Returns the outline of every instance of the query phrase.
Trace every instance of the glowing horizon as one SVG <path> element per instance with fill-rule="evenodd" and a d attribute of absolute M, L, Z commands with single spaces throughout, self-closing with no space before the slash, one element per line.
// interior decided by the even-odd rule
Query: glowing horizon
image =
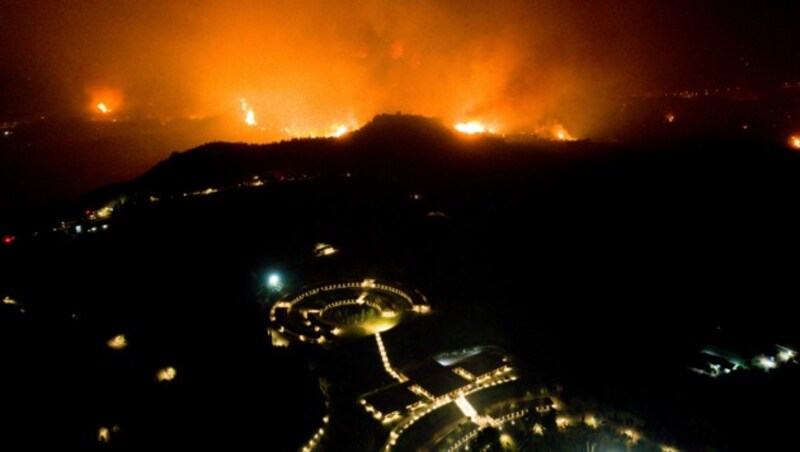
<path fill-rule="evenodd" d="M 211 2 L 198 6 L 181 0 L 153 5 L 94 4 L 82 13 L 55 2 L 51 13 L 85 31 L 79 34 L 59 23 L 53 28 L 35 32 L 59 37 L 40 49 L 32 42 L 28 54 L 62 54 L 55 64 L 47 58 L 37 74 L 50 80 L 58 95 L 48 102 L 56 108 L 92 118 L 112 114 L 117 121 L 145 118 L 166 122 L 179 119 L 223 118 L 215 129 L 197 140 L 275 141 L 290 136 L 340 136 L 382 113 L 404 112 L 439 118 L 447 125 L 477 118 L 492 118 L 484 127 L 492 133 L 500 123 L 504 133 L 527 132 L 557 119 L 582 137 L 603 128 L 604 114 L 617 106 L 612 98 L 644 73 L 616 56 L 606 72 L 586 70 L 595 52 L 583 44 L 587 37 L 595 38 L 577 16 L 562 15 L 557 28 L 552 26 L 551 16 L 565 8 L 558 1 L 548 0 L 534 8 L 521 1 L 510 0 L 494 4 L 490 16 L 480 4 L 460 5 L 458 14 L 453 14 L 454 2 L 427 2 L 411 7 L 386 0 L 356 2 L 346 9 L 316 0 L 309 0 L 302 8 L 291 2 L 243 1 L 239 9 Z M 634 24 L 634 13 L 611 16 L 616 23 Z M 246 98 L 246 109 L 234 112 L 230 105 Z"/>

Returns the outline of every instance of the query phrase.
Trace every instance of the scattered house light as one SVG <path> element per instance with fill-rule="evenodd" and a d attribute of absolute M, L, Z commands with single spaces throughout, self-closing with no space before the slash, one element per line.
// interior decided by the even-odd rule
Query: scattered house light
<path fill-rule="evenodd" d="M 106 219 L 110 217 L 114 210 L 113 207 L 109 206 L 105 206 L 95 211 L 94 215 L 98 218 L 102 219 Z"/>
<path fill-rule="evenodd" d="M 792 360 L 796 357 L 797 353 L 793 350 L 787 347 L 777 345 L 779 351 L 777 355 L 778 360 L 782 362 L 787 362 Z"/>
<path fill-rule="evenodd" d="M 761 368 L 765 371 L 768 371 L 777 367 L 777 363 L 775 362 L 775 358 L 768 356 L 762 355 L 755 358 L 755 365 Z"/>
<path fill-rule="evenodd" d="M 329 256 L 337 253 L 338 249 L 329 244 L 323 243 L 319 243 L 315 245 L 314 253 L 316 257 L 320 257 Z"/>
<path fill-rule="evenodd" d="M 569 418 L 561 416 L 556 418 L 556 423 L 557 427 L 561 428 L 565 428 L 571 424 L 571 420 Z"/>
<path fill-rule="evenodd" d="M 97 437 L 97 441 L 101 443 L 108 443 L 111 439 L 112 433 L 117 433 L 120 431 L 120 427 L 117 425 L 115 425 L 110 428 L 102 426 L 98 429 Z"/>
<path fill-rule="evenodd" d="M 173 380 L 176 376 L 176 371 L 174 367 L 169 366 L 159 370 L 156 375 L 157 382 L 168 382 Z"/>
<path fill-rule="evenodd" d="M 620 433 L 628 437 L 630 441 L 630 442 L 634 444 L 638 442 L 641 436 L 638 432 L 632 429 L 624 429 L 620 431 Z"/>
<path fill-rule="evenodd" d="M 124 334 L 118 334 L 107 341 L 106 343 L 109 348 L 116 350 L 120 350 L 125 349 L 128 345 L 127 340 Z"/>

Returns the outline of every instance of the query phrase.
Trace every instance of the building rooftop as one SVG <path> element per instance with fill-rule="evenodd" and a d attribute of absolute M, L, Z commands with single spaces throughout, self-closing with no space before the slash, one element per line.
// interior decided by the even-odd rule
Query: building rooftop
<path fill-rule="evenodd" d="M 405 409 L 409 406 L 421 400 L 422 397 L 414 393 L 409 389 L 410 383 L 406 382 L 385 387 L 362 396 L 363 399 L 376 410 L 385 415 L 391 413 Z"/>
<path fill-rule="evenodd" d="M 418 385 L 434 397 L 437 398 L 449 393 L 469 384 L 469 381 L 453 373 L 451 369 L 445 367 L 433 360 L 427 360 L 403 369 L 402 373 L 409 378 L 411 383 Z"/>
<path fill-rule="evenodd" d="M 450 365 L 451 368 L 462 368 L 477 378 L 483 375 L 494 371 L 506 365 L 504 356 L 490 352 L 482 352 L 465 358 Z"/>

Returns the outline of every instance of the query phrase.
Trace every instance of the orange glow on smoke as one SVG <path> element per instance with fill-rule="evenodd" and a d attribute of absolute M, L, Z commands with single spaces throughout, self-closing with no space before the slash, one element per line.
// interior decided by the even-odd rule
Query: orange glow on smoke
<path fill-rule="evenodd" d="M 340 136 L 380 114 L 400 112 L 436 118 L 464 133 L 530 134 L 555 120 L 565 121 L 571 132 L 537 133 L 544 138 L 568 141 L 577 136 L 597 136 L 610 130 L 610 114 L 619 110 L 619 96 L 648 85 L 642 69 L 623 56 L 637 53 L 631 48 L 605 54 L 602 66 L 595 67 L 597 51 L 587 43 L 596 38 L 597 30 L 588 31 L 580 15 L 560 14 L 562 2 L 550 1 L 532 6 L 522 0 L 491 3 L 491 14 L 483 7 L 461 7 L 453 15 L 454 2 L 423 2 L 410 5 L 385 0 L 355 1 L 346 8 L 319 0 L 310 0 L 299 7 L 293 2 L 242 1 L 243 7 L 231 8 L 222 3 L 178 1 L 157 3 L 100 2 L 97 7 L 104 22 L 78 8 L 56 5 L 52 16 L 65 18 L 54 25 L 65 39 L 52 40 L 48 54 L 64 53 L 66 57 L 47 59 L 45 78 L 56 80 L 56 89 L 67 91 L 86 86 L 87 97 L 69 105 L 96 119 L 155 119 L 164 122 L 201 118 L 206 124 L 190 138 L 196 142 L 219 141 L 271 142 L 291 137 Z M 608 30 L 629 30 L 627 24 L 638 24 L 626 10 L 614 11 Z M 637 39 L 625 45 L 637 46 L 644 41 Z"/>

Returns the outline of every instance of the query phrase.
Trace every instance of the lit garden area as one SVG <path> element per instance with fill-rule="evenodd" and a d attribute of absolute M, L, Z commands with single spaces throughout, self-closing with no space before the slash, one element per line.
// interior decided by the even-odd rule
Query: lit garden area
<path fill-rule="evenodd" d="M 274 303 L 270 310 L 270 333 L 274 346 L 285 346 L 294 341 L 319 344 L 328 344 L 344 338 L 356 338 L 369 336 L 386 331 L 398 325 L 410 316 L 427 312 L 431 309 L 421 294 L 413 290 L 406 289 L 399 285 L 370 279 L 360 281 L 344 282 L 315 286 L 306 289 L 281 301 Z"/>

